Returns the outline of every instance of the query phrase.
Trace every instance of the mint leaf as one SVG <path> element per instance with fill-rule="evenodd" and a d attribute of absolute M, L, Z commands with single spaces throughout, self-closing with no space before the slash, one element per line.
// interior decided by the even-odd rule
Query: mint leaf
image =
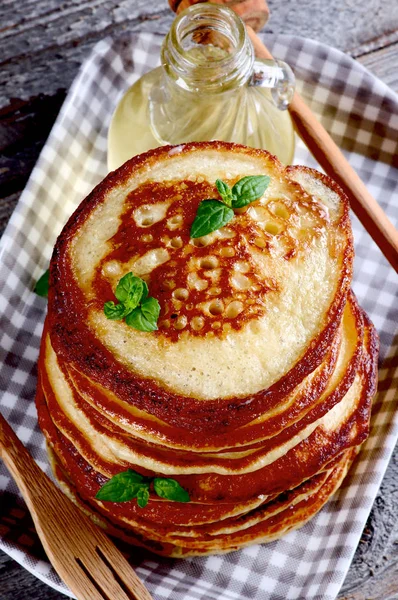
<path fill-rule="evenodd" d="M 199 205 L 194 221 L 192 225 L 190 234 L 191 238 L 197 238 L 208 234 L 224 226 L 233 218 L 234 214 L 233 210 L 224 204 L 214 199 L 202 201 Z"/>
<path fill-rule="evenodd" d="M 160 312 L 160 306 L 158 301 L 154 297 L 149 297 L 144 300 L 139 307 L 135 308 L 132 312 L 127 315 L 125 320 L 126 324 L 138 330 L 148 332 L 158 330 L 157 323 Z"/>
<path fill-rule="evenodd" d="M 148 287 L 145 281 L 137 277 L 139 283 L 136 283 L 133 290 L 130 293 L 127 298 L 124 302 L 125 310 L 125 315 L 126 315 L 138 306 L 148 295 Z"/>
<path fill-rule="evenodd" d="M 104 311 L 105 315 L 108 319 L 115 320 L 119 320 L 123 319 L 125 312 L 125 308 L 123 304 L 119 304 L 115 305 L 114 301 L 109 301 L 104 304 Z"/>
<path fill-rule="evenodd" d="M 49 284 L 49 270 L 46 270 L 41 276 L 36 283 L 33 290 L 36 294 L 42 297 L 46 297 L 48 296 Z"/>
<path fill-rule="evenodd" d="M 140 508 L 144 508 L 148 503 L 149 497 L 149 484 L 145 486 L 141 486 L 141 487 L 138 492 L 137 497 L 137 503 Z"/>
<path fill-rule="evenodd" d="M 138 473 L 130 469 L 120 473 L 113 477 L 100 488 L 95 497 L 98 500 L 114 502 L 126 502 L 136 497 L 143 486 L 149 486 L 149 483 L 145 482 L 145 478 Z"/>
<path fill-rule="evenodd" d="M 156 494 L 160 497 L 179 502 L 186 502 L 190 501 L 189 494 L 182 488 L 178 482 L 173 479 L 165 478 L 151 478 L 145 477 L 130 469 L 114 476 L 102 486 L 96 494 L 95 498 L 102 501 L 117 502 L 125 502 L 137 498 L 137 503 L 139 507 L 143 508 L 147 505 L 150 496 L 149 487 L 152 480 Z"/>
<path fill-rule="evenodd" d="M 121 302 L 125 304 L 126 313 L 136 308 L 142 299 L 148 296 L 148 288 L 146 282 L 140 278 L 135 276 L 130 272 L 120 279 L 115 291 L 116 298 Z"/>
<path fill-rule="evenodd" d="M 154 490 L 158 496 L 170 500 L 180 502 L 189 502 L 190 498 L 188 492 L 183 488 L 180 485 L 176 480 L 169 478 L 154 478 Z"/>
<path fill-rule="evenodd" d="M 152 297 L 148 297 L 141 304 L 141 309 L 144 315 L 147 320 L 155 319 L 155 323 L 159 317 L 160 311 L 160 306 L 158 300 Z"/>
<path fill-rule="evenodd" d="M 227 206 L 231 207 L 232 201 L 232 191 L 228 184 L 219 179 L 217 179 L 215 183 L 218 191 L 223 201 Z"/>
<path fill-rule="evenodd" d="M 232 208 L 241 208 L 261 197 L 267 188 L 270 182 L 270 177 L 261 175 L 259 176 L 248 176 L 241 179 L 232 187 Z"/>
<path fill-rule="evenodd" d="M 130 272 L 121 278 L 115 290 L 115 296 L 120 301 L 119 305 L 110 300 L 104 304 L 104 311 L 106 318 L 114 320 L 119 320 L 126 319 L 126 324 L 138 330 L 145 331 L 152 331 L 157 330 L 157 322 L 160 312 L 160 306 L 158 301 L 152 297 L 148 297 L 148 287 L 145 281 Z"/>
<path fill-rule="evenodd" d="M 134 284 L 134 280 L 138 279 L 133 273 L 129 272 L 121 278 L 116 288 L 115 293 L 116 298 L 121 302 L 124 302 L 127 298 Z"/>

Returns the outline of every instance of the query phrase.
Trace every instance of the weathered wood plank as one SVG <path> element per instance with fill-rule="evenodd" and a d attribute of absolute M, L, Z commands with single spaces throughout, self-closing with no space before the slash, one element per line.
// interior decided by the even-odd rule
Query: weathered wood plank
<path fill-rule="evenodd" d="M 68 9 L 64 9 L 61 0 L 41 0 L 27 5 L 9 0 L 11 7 L 15 7 L 15 15 L 11 10 L 0 29 L 0 64 L 3 82 L 0 91 L 0 108 L 7 104 L 10 98 L 28 99 L 41 93 L 52 96 L 59 88 L 68 89 L 79 67 L 95 43 L 109 34 L 116 36 L 126 30 L 141 31 L 167 32 L 173 19 L 173 14 L 168 7 L 166 0 L 150 3 L 144 0 L 96 0 L 68 3 Z"/>
<path fill-rule="evenodd" d="M 391 44 L 384 48 L 378 49 L 374 51 L 369 51 L 358 56 L 358 60 L 372 72 L 378 76 L 383 81 L 389 85 L 393 90 L 398 91 L 398 39 L 397 42 Z"/>
<path fill-rule="evenodd" d="M 1 198 L 0 205 L 0 232 L 4 230 L 12 213 L 19 198 L 21 192 L 17 192 L 14 194 L 9 195 L 11 196 Z"/>
<path fill-rule="evenodd" d="M 65 600 L 65 596 L 47 586 L 24 569 L 7 555 L 0 551 L 0 596 L 1 600 Z"/>
<path fill-rule="evenodd" d="M 62 0 L 30 0 L 24 3 L 17 0 L 5 0 L 2 6 L 0 33 L 0 64 L 3 82 L 0 89 L 0 108 L 7 104 L 10 98 L 28 99 L 41 93 L 52 95 L 60 88 L 68 88 L 81 62 L 95 42 L 109 34 L 118 35 L 124 30 L 167 33 L 173 17 L 166 0 L 160 0 L 151 3 L 146 0 L 75 0 L 63 4 Z M 298 3 L 273 1 L 269 2 L 272 16 L 264 31 L 269 32 L 284 32 L 318 39 L 344 50 L 350 50 L 394 31 L 398 30 L 398 2 L 387 3 L 382 0 L 372 0 L 371 3 L 335 0 L 308 0 Z"/>
<path fill-rule="evenodd" d="M 361 589 L 354 593 L 339 597 L 339 600 L 398 600 L 398 565 L 396 561 L 395 564 L 390 564 L 387 571 L 375 576 L 365 585 Z"/>
<path fill-rule="evenodd" d="M 394 452 L 374 505 L 341 592 L 338 600 L 398 600 L 398 445 Z"/>

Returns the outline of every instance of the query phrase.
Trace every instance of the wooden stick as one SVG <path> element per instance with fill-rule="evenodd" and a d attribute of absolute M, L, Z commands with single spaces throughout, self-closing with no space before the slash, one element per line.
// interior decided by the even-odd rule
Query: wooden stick
<path fill-rule="evenodd" d="M 246 24 L 251 26 L 254 31 L 258 31 L 264 27 L 269 17 L 269 9 L 266 0 L 210 0 L 214 4 L 223 4 L 232 9 Z M 178 14 L 190 6 L 193 5 L 205 2 L 207 0 L 169 0 L 169 4 L 172 10 Z"/>
<path fill-rule="evenodd" d="M 289 111 L 296 129 L 298 133 L 310 151 L 328 175 L 340 185 L 347 195 L 350 201 L 351 207 L 365 228 L 397 273 L 398 271 L 398 232 L 388 218 L 378 203 L 369 192 L 366 187 L 333 140 L 297 92 L 296 91 L 289 107 Z M 250 26 L 247 26 L 248 33 L 253 44 L 256 56 L 263 59 L 273 59 L 271 54 Z"/>

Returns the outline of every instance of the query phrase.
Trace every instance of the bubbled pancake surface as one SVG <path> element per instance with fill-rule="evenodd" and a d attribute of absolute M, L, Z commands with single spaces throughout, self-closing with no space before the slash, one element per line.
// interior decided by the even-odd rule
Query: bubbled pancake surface
<path fill-rule="evenodd" d="M 178 149 L 162 148 L 143 159 L 133 159 L 94 190 L 68 223 L 57 245 L 51 271 L 54 293 L 54 312 L 50 310 L 50 320 L 58 319 L 61 346 L 67 334 L 74 334 L 73 352 L 75 362 L 78 348 L 85 365 L 90 348 L 82 348 L 81 337 L 89 334 L 97 345 L 97 362 L 110 353 L 113 363 L 124 368 L 140 387 L 144 378 L 171 396 L 181 395 L 205 401 L 223 398 L 245 397 L 269 387 L 300 364 L 312 370 L 314 361 L 319 363 L 336 328 L 335 315 L 341 313 L 351 272 L 352 244 L 345 200 L 321 187 L 319 195 L 308 195 L 302 186 L 292 179 L 278 161 L 267 153 L 227 144 L 205 144 L 187 145 Z M 219 177 L 231 185 L 245 175 L 269 174 L 270 184 L 264 195 L 225 227 L 199 240 L 190 239 L 189 232 L 200 200 L 217 196 L 215 181 Z M 103 312 L 103 303 L 113 298 L 117 281 L 130 270 L 146 279 L 151 294 L 159 300 L 161 309 L 158 332 L 154 335 L 135 331 L 123 322 L 108 321 Z M 316 344 L 317 351 L 310 352 L 319 336 L 323 336 L 325 344 Z M 80 319 L 84 310 L 84 324 Z"/>

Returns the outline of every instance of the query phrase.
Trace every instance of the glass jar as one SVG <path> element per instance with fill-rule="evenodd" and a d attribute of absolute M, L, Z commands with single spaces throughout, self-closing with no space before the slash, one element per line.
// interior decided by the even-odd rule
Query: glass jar
<path fill-rule="evenodd" d="M 190 141 L 219 140 L 241 143 L 256 148 L 263 148 L 278 156 L 283 163 L 291 164 L 294 152 L 294 132 L 287 106 L 294 93 L 294 75 L 286 63 L 256 59 L 244 24 L 232 10 L 223 6 L 204 3 L 191 6 L 177 17 L 163 43 L 161 53 L 161 66 L 141 77 L 125 94 L 119 103 L 112 118 L 108 138 L 108 168 L 113 170 L 135 155 L 160 145 L 185 143 Z"/>

